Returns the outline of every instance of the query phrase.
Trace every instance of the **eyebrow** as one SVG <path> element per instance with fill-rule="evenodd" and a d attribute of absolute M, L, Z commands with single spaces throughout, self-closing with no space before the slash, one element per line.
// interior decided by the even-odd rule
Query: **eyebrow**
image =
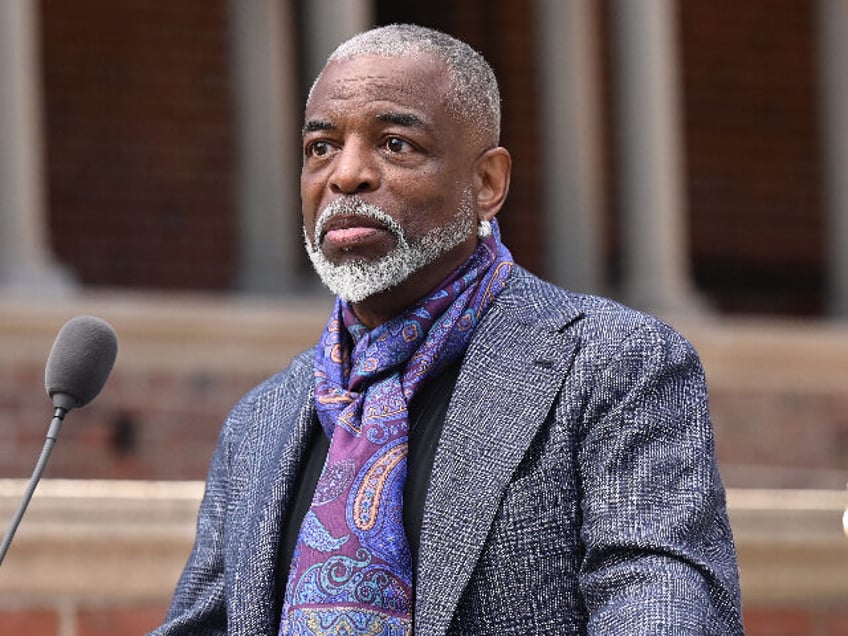
<path fill-rule="evenodd" d="M 311 120 L 306 122 L 302 130 L 302 134 L 318 131 L 335 130 L 336 126 L 330 122 L 325 120 Z"/>
<path fill-rule="evenodd" d="M 391 123 L 405 127 L 425 128 L 427 127 L 419 117 L 413 114 L 393 112 L 392 111 L 380 114 L 375 117 L 380 121 Z"/>
<path fill-rule="evenodd" d="M 428 127 L 420 117 L 410 113 L 390 112 L 378 114 L 375 118 L 379 121 L 395 124 L 404 127 L 427 129 Z M 309 120 L 303 125 L 302 136 L 312 132 L 337 130 L 337 126 L 327 120 Z"/>

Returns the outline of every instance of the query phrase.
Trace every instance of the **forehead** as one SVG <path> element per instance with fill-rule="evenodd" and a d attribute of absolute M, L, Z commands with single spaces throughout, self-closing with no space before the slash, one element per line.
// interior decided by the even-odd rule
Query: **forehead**
<path fill-rule="evenodd" d="M 326 67 L 315 84 L 305 110 L 307 121 L 316 117 L 330 118 L 360 111 L 402 108 L 435 125 L 447 118 L 448 74 L 445 63 L 433 57 L 422 54 L 413 56 L 391 57 L 364 55 L 332 62 Z"/>

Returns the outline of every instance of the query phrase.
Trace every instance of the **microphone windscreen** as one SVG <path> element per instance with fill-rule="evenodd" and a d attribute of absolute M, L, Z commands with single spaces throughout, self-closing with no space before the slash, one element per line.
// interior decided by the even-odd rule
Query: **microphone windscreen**
<path fill-rule="evenodd" d="M 112 369 L 117 353 L 117 337 L 112 327 L 102 319 L 92 316 L 82 315 L 71 319 L 60 329 L 49 355 L 45 370 L 45 387 L 49 395 L 57 406 L 54 396 L 58 394 L 71 397 L 73 403 L 69 406 L 76 408 L 86 405 L 101 391 Z"/>

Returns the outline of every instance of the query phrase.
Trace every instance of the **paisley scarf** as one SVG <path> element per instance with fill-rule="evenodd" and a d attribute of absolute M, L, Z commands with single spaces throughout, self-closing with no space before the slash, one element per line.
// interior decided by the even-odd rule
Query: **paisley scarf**
<path fill-rule="evenodd" d="M 406 480 L 408 440 L 408 404 L 419 388 L 463 354 L 479 320 L 506 283 L 513 261 L 495 225 L 493 235 L 479 243 L 473 255 L 435 290 L 404 313 L 370 331 L 357 320 L 349 304 L 337 298 L 334 312 L 325 328 L 315 354 L 315 404 L 320 422 L 330 441 L 328 454 L 309 509 L 305 515 L 294 551 L 284 599 L 280 635 L 380 634 L 390 635 L 412 634 L 413 590 L 411 556 L 402 521 L 403 494 Z"/>

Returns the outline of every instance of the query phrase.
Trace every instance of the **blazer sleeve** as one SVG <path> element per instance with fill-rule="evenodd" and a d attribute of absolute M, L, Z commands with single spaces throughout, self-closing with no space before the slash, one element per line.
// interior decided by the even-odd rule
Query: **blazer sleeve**
<path fill-rule="evenodd" d="M 647 320 L 631 331 L 599 367 L 587 397 L 581 444 L 577 452 L 583 521 L 581 536 L 585 550 L 579 583 L 589 616 L 588 634 L 743 634 L 735 550 L 726 512 L 724 490 L 718 473 L 703 370 L 694 349 L 679 334 L 661 323 Z"/>
<path fill-rule="evenodd" d="M 229 487 L 231 432 L 249 407 L 244 401 L 233 409 L 222 428 L 207 477 L 205 493 L 199 510 L 195 543 L 174 594 L 164 624 L 152 632 L 150 636 L 224 636 L 227 632 L 227 609 L 224 566 L 226 540 L 225 533 Z"/>

